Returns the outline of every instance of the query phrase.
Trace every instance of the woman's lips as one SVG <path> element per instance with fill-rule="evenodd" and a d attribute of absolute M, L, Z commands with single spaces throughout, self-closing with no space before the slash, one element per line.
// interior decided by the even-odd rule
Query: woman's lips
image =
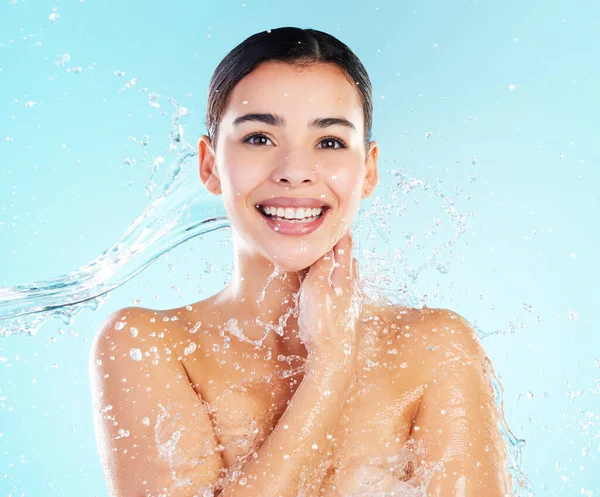
<path fill-rule="evenodd" d="M 262 210 L 257 209 L 261 217 L 267 224 L 270 228 L 279 233 L 286 235 L 305 235 L 313 232 L 321 225 L 331 209 L 325 207 L 322 213 L 316 220 L 309 222 L 293 223 L 285 221 L 279 221 L 269 218 Z"/>

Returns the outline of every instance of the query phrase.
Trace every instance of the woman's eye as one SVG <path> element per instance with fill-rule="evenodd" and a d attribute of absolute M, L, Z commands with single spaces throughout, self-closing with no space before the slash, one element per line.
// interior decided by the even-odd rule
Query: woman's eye
<path fill-rule="evenodd" d="M 336 138 L 332 137 L 328 137 L 321 140 L 321 144 L 325 143 L 326 145 L 327 146 L 321 148 L 330 149 L 339 149 L 346 148 L 345 144 L 340 140 Z M 337 143 L 338 147 L 334 147 Z"/>
<path fill-rule="evenodd" d="M 254 134 L 256 135 L 252 135 L 245 140 L 244 139 L 245 142 L 250 144 L 251 145 L 264 145 L 266 140 L 270 141 L 268 137 L 267 137 L 263 134 Z M 254 141 L 254 140 L 256 138 L 260 140 Z"/>
<path fill-rule="evenodd" d="M 326 137 L 321 140 L 318 144 L 326 144 L 319 148 L 326 149 L 341 149 L 346 148 L 346 144 L 339 139 L 333 137 Z M 266 135 L 262 134 L 254 134 L 245 139 L 244 142 L 254 146 L 258 146 L 267 145 L 271 140 Z"/>

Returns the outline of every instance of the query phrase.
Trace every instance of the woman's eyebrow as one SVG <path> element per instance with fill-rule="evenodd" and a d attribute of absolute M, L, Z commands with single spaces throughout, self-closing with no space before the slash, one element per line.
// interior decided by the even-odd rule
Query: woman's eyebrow
<path fill-rule="evenodd" d="M 286 123 L 283 117 L 275 114 L 267 113 L 250 113 L 237 117 L 233 122 L 234 127 L 242 123 L 251 121 L 258 122 L 274 126 L 283 127 Z M 356 131 L 355 125 L 350 121 L 344 118 L 336 117 L 329 117 L 327 118 L 317 118 L 308 123 L 308 127 L 317 128 L 324 128 L 335 125 L 341 125 Z"/>

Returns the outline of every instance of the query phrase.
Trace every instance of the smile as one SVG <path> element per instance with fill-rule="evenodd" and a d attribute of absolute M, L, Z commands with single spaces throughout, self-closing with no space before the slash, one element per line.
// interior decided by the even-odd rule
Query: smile
<path fill-rule="evenodd" d="M 302 235 L 310 233 L 314 231 L 321 225 L 329 210 L 326 206 L 315 208 L 307 208 L 275 207 L 257 205 L 256 208 L 262 217 L 273 230 L 282 234 L 291 235 Z"/>
<path fill-rule="evenodd" d="M 270 218 L 282 221 L 295 222 L 293 221 L 303 222 L 312 221 L 320 217 L 324 211 L 324 207 L 312 208 L 275 207 L 258 205 L 257 208 L 264 214 Z"/>

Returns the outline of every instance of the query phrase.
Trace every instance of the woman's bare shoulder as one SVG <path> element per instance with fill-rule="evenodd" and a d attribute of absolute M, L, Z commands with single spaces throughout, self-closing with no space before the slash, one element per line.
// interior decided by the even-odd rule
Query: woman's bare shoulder
<path fill-rule="evenodd" d="M 150 325 L 160 321 L 162 318 L 160 311 L 134 306 L 129 306 L 115 310 L 105 317 L 99 328 L 99 330 L 94 337 L 94 344 L 98 344 L 107 340 L 114 340 L 120 337 L 129 337 L 136 338 L 139 334 L 147 331 Z M 157 327 L 152 326 L 153 330 Z"/>
<path fill-rule="evenodd" d="M 397 321 L 397 325 L 402 325 L 406 328 L 414 330 L 414 335 L 416 342 L 421 344 L 423 348 L 429 352 L 442 349 L 453 344 L 460 343 L 464 346 L 467 345 L 470 350 L 477 347 L 479 343 L 479 338 L 474 329 L 466 319 L 458 313 L 452 310 L 444 308 L 434 308 L 425 307 L 416 309 L 412 309 L 404 316 L 400 315 L 401 319 Z"/>
<path fill-rule="evenodd" d="M 378 323 L 377 328 L 389 339 L 393 337 L 400 348 L 409 352 L 412 358 L 417 360 L 426 370 L 443 356 L 449 347 L 455 348 L 459 347 L 466 354 L 480 358 L 483 352 L 480 343 L 479 337 L 466 319 L 456 312 L 449 309 L 424 307 L 420 308 L 412 308 L 395 305 L 369 306 L 364 309 L 362 321 L 366 323 Z"/>
<path fill-rule="evenodd" d="M 210 418 L 197 394 L 190 386 L 190 379 L 178 356 L 180 350 L 175 347 L 172 331 L 174 327 L 169 312 L 138 307 L 127 307 L 113 312 L 105 320 L 96 336 L 90 352 L 90 381 L 94 411 L 94 421 L 100 456 L 111 494 L 117 496 L 159 494 L 169 487 L 166 494 L 173 497 L 189 496 L 193 491 L 187 484 L 208 488 L 219 476 L 223 464 Z M 177 442 L 177 484 L 173 485 L 174 461 L 165 461 L 163 452 L 175 435 L 180 432 L 188 433 Z"/>
<path fill-rule="evenodd" d="M 406 330 L 417 329 L 424 331 L 442 321 L 446 320 L 452 314 L 456 314 L 446 309 L 432 308 L 426 307 L 420 308 L 408 307 L 397 304 L 368 304 L 363 306 L 362 319 L 363 322 L 376 322 L 392 330 L 398 330 L 402 329 Z"/>
<path fill-rule="evenodd" d="M 422 461 L 428 464 L 444 463 L 444 470 L 435 473 L 427 491 L 434 495 L 444 495 L 452 493 L 460 485 L 471 488 L 472 495 L 507 496 L 512 485 L 505 463 L 507 456 L 504 443 L 499 430 L 500 415 L 495 400 L 495 391 L 488 375 L 493 371 L 475 328 L 459 313 L 446 309 L 426 309 L 417 333 L 420 337 L 420 369 L 424 392 L 414 424 L 420 428 L 412 434 L 415 441 L 424 444 L 424 455 Z"/>
<path fill-rule="evenodd" d="M 465 354 L 475 355 L 479 355 L 483 352 L 478 334 L 473 326 L 461 315 L 455 311 L 449 309 L 439 308 L 425 308 L 421 310 L 419 330 L 421 334 L 423 344 L 426 346 L 428 351 L 443 350 L 449 347 L 455 348 L 460 347 Z"/>
<path fill-rule="evenodd" d="M 168 334 L 175 338 L 179 338 L 179 331 L 183 329 L 189 329 L 202 324 L 206 324 L 207 319 L 214 310 L 214 298 L 212 297 L 192 304 L 186 304 L 185 306 L 162 309 L 155 309 L 144 307 L 126 307 L 113 312 L 105 321 L 112 321 L 116 324 L 119 321 L 135 321 L 138 323 L 143 323 L 154 330 L 158 330 L 165 338 Z"/>

